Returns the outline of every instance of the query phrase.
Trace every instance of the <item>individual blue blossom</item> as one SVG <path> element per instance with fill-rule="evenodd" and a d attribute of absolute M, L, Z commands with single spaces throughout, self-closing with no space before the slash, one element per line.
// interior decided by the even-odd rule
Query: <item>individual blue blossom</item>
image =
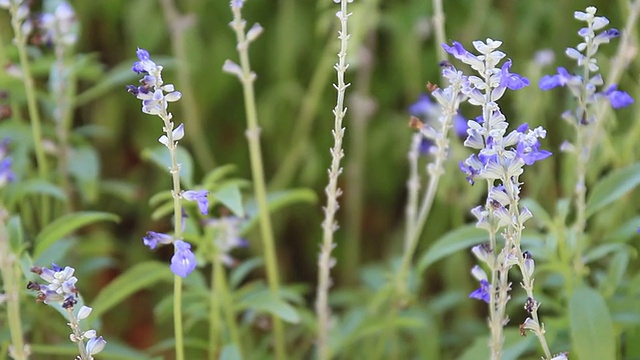
<path fill-rule="evenodd" d="M 106 342 L 102 336 L 98 336 L 100 337 L 93 337 L 88 340 L 86 344 L 85 349 L 88 355 L 93 355 L 97 354 L 103 350 L 106 344 Z"/>
<path fill-rule="evenodd" d="M 177 240 L 174 242 L 175 252 L 171 259 L 171 263 L 170 268 L 173 273 L 183 278 L 184 278 L 196 268 L 196 261 L 195 256 L 191 250 L 191 246 L 189 243 L 182 240 Z"/>
<path fill-rule="evenodd" d="M 185 133 L 184 128 L 184 124 L 180 124 L 179 126 L 175 128 L 172 132 L 172 140 L 174 141 L 174 145 L 179 140 L 180 140 L 184 137 Z M 169 140 L 167 136 L 168 135 L 162 135 L 158 140 L 159 142 L 167 147 L 170 147 Z"/>
<path fill-rule="evenodd" d="M 557 67 L 557 74 L 551 75 L 546 75 L 541 78 L 539 82 L 539 86 L 541 90 L 549 90 L 553 88 L 561 86 L 565 86 L 571 80 L 578 77 L 569 73 L 564 67 Z"/>
<path fill-rule="evenodd" d="M 182 195 L 184 199 L 191 201 L 196 201 L 198 205 L 200 212 L 204 215 L 208 215 L 208 200 L 207 195 L 208 197 L 209 192 L 205 190 L 200 190 L 198 191 L 194 190 L 184 191 Z"/>
<path fill-rule="evenodd" d="M 490 295 L 489 291 L 490 289 L 490 285 L 488 281 L 486 280 L 480 280 L 480 287 L 472 292 L 470 293 L 469 298 L 472 298 L 484 301 L 484 302 L 489 303 L 490 301 Z"/>
<path fill-rule="evenodd" d="M 11 168 L 12 163 L 12 159 L 8 155 L 9 150 L 8 147 L 10 140 L 9 138 L 0 141 L 0 189 L 6 184 L 15 180 L 15 175 Z"/>
<path fill-rule="evenodd" d="M 634 102 L 633 98 L 626 92 L 617 90 L 617 85 L 613 84 L 603 93 L 610 100 L 611 106 L 615 109 L 626 107 L 630 105 Z"/>
<path fill-rule="evenodd" d="M 500 82 L 500 87 L 505 87 L 511 90 L 518 90 L 530 85 L 530 83 L 527 78 L 515 73 L 512 73 L 509 71 L 512 65 L 512 61 L 508 59 L 503 65 L 501 69 Z"/>
<path fill-rule="evenodd" d="M 152 250 L 156 248 L 158 244 L 169 244 L 173 242 L 173 237 L 167 234 L 154 232 L 149 230 L 146 235 L 143 237 L 143 241 L 144 245 L 148 246 Z"/>

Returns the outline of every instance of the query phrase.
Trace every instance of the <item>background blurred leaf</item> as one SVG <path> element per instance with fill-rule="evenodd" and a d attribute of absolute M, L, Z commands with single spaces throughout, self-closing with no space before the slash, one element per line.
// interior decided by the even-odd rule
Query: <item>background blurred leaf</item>
<path fill-rule="evenodd" d="M 84 226 L 101 221 L 110 221 L 119 222 L 119 216 L 110 213 L 89 211 L 83 211 L 64 215 L 47 225 L 38 235 L 35 241 L 35 248 L 33 256 L 37 258 L 58 240 Z"/>
<path fill-rule="evenodd" d="M 417 273 L 420 274 L 426 270 L 426 268 L 435 262 L 460 250 L 467 249 L 475 245 L 488 241 L 487 231 L 482 229 L 476 228 L 475 225 L 466 225 L 449 232 L 432 244 L 420 257 L 417 263 Z"/>
<path fill-rule="evenodd" d="M 586 214 L 587 218 L 599 210 L 618 199 L 633 189 L 640 184 L 640 162 L 624 168 L 615 170 L 606 176 L 595 185 L 589 194 L 587 202 Z"/>
<path fill-rule="evenodd" d="M 92 312 L 89 319 L 94 319 L 98 317 L 115 306 L 134 293 L 140 290 L 148 287 L 160 281 L 164 280 L 170 282 L 173 278 L 173 274 L 170 270 L 168 264 L 153 261 L 149 261 L 134 265 L 125 272 L 121 274 L 114 280 L 101 290 L 97 297 L 91 302 Z"/>
<path fill-rule="evenodd" d="M 82 194 L 85 201 L 92 203 L 96 201 L 98 194 L 98 185 L 100 174 L 100 158 L 95 148 L 88 146 L 73 148 L 69 157 L 69 171 L 71 175 L 78 183 L 80 192 Z"/>
<path fill-rule="evenodd" d="M 597 291 L 587 287 L 579 287 L 574 291 L 569 302 L 569 314 L 571 326 L 570 328 L 572 344 L 572 353 L 575 353 L 580 360 L 597 359 L 616 359 L 615 334 L 613 325 L 609 311 L 602 295 Z"/>
<path fill-rule="evenodd" d="M 192 190 L 193 184 L 194 167 L 193 160 L 189 152 L 182 147 L 178 147 L 177 154 L 177 160 L 180 165 L 180 177 L 182 184 L 183 190 Z M 171 165 L 171 160 L 169 150 L 164 146 L 160 145 L 151 148 L 147 148 L 142 151 L 142 157 L 147 160 L 148 160 L 157 165 L 162 170 L 168 174 L 168 170 Z M 163 134 L 159 134 L 158 138 L 162 135 Z"/>

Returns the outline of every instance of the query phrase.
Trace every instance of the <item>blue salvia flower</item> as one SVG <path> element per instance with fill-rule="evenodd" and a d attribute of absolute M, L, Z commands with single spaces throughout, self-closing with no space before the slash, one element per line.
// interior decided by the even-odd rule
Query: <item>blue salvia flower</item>
<path fill-rule="evenodd" d="M 196 268 L 196 261 L 195 256 L 191 250 L 191 246 L 189 243 L 182 240 L 176 240 L 174 243 L 175 249 L 175 253 L 171 259 L 171 263 L 170 268 L 173 273 L 179 276 L 184 278 Z"/>
<path fill-rule="evenodd" d="M 634 102 L 633 98 L 626 92 L 618 90 L 615 84 L 603 91 L 597 92 L 597 88 L 603 85 L 602 77 L 598 74 L 584 78 L 580 75 L 571 74 L 566 68 L 559 67 L 556 74 L 546 75 L 540 79 L 539 86 L 541 90 L 548 90 L 558 87 L 567 87 L 574 97 L 581 99 L 581 107 L 578 111 L 582 112 L 576 116 L 582 124 L 593 122 L 594 118 L 584 118 L 585 108 L 601 98 L 606 98 L 613 108 L 617 109 L 629 106 Z M 586 22 L 587 26 L 580 29 L 578 33 L 584 40 L 575 48 L 567 48 L 565 54 L 576 61 L 579 66 L 586 69 L 585 73 L 595 72 L 599 70 L 595 56 L 601 44 L 609 43 L 611 39 L 618 37 L 621 33 L 615 28 L 602 30 L 610 22 L 605 16 L 595 16 L 596 7 L 587 7 L 586 12 L 576 11 L 574 15 L 575 19 Z M 599 30 L 603 31 L 596 34 Z"/>
<path fill-rule="evenodd" d="M 208 197 L 209 192 L 205 190 L 190 190 L 183 192 L 183 198 L 190 201 L 196 201 L 198 205 L 200 211 L 202 215 L 208 215 L 208 200 L 207 195 Z"/>
<path fill-rule="evenodd" d="M 173 237 L 167 234 L 154 232 L 149 230 L 146 235 L 143 237 L 143 241 L 144 245 L 148 246 L 152 250 L 156 248 L 158 244 L 171 244 L 173 241 Z"/>
<path fill-rule="evenodd" d="M 5 139 L 0 142 L 0 188 L 1 188 L 8 183 L 15 181 L 15 175 L 11 168 L 12 163 L 12 159 L 8 155 L 8 146 L 10 142 L 10 139 Z"/>

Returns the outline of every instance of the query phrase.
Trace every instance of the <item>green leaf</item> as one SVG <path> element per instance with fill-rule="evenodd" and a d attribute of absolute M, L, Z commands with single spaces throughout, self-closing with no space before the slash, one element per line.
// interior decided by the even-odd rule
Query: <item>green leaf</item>
<path fill-rule="evenodd" d="M 569 312 L 572 346 L 572 353 L 576 353 L 579 359 L 616 359 L 615 336 L 612 320 L 608 309 L 604 299 L 599 292 L 587 287 L 580 287 L 575 290 L 569 302 Z"/>
<path fill-rule="evenodd" d="M 35 242 L 34 258 L 36 258 L 61 238 L 84 226 L 101 221 L 110 221 L 119 222 L 119 216 L 110 213 L 90 211 L 84 211 L 63 215 L 46 226 L 38 235 Z"/>
<path fill-rule="evenodd" d="M 67 201 L 66 195 L 61 188 L 47 181 L 39 179 L 29 179 L 12 185 L 7 201 L 9 208 L 13 208 L 17 202 L 19 202 L 23 200 L 26 195 L 48 195 L 63 202 Z"/>
<path fill-rule="evenodd" d="M 230 288 L 235 289 L 246 277 L 249 273 L 263 264 L 264 262 L 262 258 L 254 258 L 242 262 L 236 267 L 231 271 L 229 278 L 229 284 Z"/>
<path fill-rule="evenodd" d="M 309 203 L 315 203 L 317 199 L 316 193 L 310 189 L 304 188 L 299 189 L 294 189 L 272 192 L 267 195 L 267 198 L 269 213 L 291 204 L 304 202 Z M 256 224 L 258 220 L 257 211 L 257 203 L 252 199 L 246 203 L 245 210 L 249 218 L 249 219 L 242 231 L 246 231 Z"/>
<path fill-rule="evenodd" d="M 229 183 L 231 184 L 224 185 L 211 194 L 214 197 L 233 212 L 237 217 L 244 218 L 245 214 L 242 202 L 242 197 L 240 189 L 238 185 L 233 183 Z"/>
<path fill-rule="evenodd" d="M 586 216 L 589 217 L 599 210 L 618 199 L 633 189 L 640 184 L 640 162 L 625 168 L 614 170 L 595 185 L 589 194 L 586 211 Z"/>
<path fill-rule="evenodd" d="M 426 250 L 420 258 L 417 264 L 417 273 L 419 274 L 425 271 L 427 267 L 439 260 L 458 251 L 469 248 L 480 243 L 488 241 L 488 236 L 486 231 L 475 227 L 475 225 L 467 225 L 449 232 L 435 242 L 430 248 Z"/>
<path fill-rule="evenodd" d="M 238 348 L 235 343 L 232 343 L 225 345 L 222 349 L 219 359 L 222 360 L 239 360 L 243 359 Z"/>
<path fill-rule="evenodd" d="M 521 205 L 528 208 L 534 216 L 533 220 L 543 225 L 547 229 L 553 228 L 553 220 L 547 211 L 535 200 L 530 198 L 526 198 L 521 201 Z"/>
<path fill-rule="evenodd" d="M 173 280 L 173 275 L 170 270 L 168 264 L 152 261 L 137 264 L 120 275 L 106 286 L 91 303 L 93 308 L 90 319 L 94 319 L 100 316 L 107 311 L 114 307 L 137 291 L 148 287 L 162 280 L 169 281 Z"/>
<path fill-rule="evenodd" d="M 238 310 L 244 308 L 271 313 L 290 323 L 299 323 L 300 317 L 295 308 L 286 302 L 272 295 L 269 289 L 263 289 L 263 290 L 249 294 L 241 299 L 238 305 Z"/>
<path fill-rule="evenodd" d="M 69 171 L 72 177 L 76 179 L 84 199 L 91 203 L 96 201 L 98 196 L 98 184 L 100 173 L 100 160 L 96 150 L 93 147 L 85 146 L 83 147 L 75 148 L 70 152 L 69 165 Z"/>
<path fill-rule="evenodd" d="M 34 264 L 40 266 L 47 266 L 52 263 L 58 262 L 65 257 L 75 243 L 73 239 L 66 238 L 62 238 L 55 241 L 55 246 L 51 246 L 46 249 L 36 257 L 34 255 Z"/>
<path fill-rule="evenodd" d="M 180 165 L 180 178 L 185 189 L 191 189 L 193 186 L 193 177 L 194 167 L 193 160 L 189 152 L 182 147 L 177 147 L 177 160 Z M 148 160 L 155 164 L 164 171 L 168 172 L 171 165 L 171 159 L 169 151 L 165 146 L 160 145 L 152 148 L 147 148 L 142 151 L 142 157 L 146 160 Z"/>

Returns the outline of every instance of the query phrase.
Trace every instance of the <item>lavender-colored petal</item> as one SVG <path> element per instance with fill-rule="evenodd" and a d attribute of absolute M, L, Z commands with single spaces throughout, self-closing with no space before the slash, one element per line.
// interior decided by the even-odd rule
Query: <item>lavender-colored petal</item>
<path fill-rule="evenodd" d="M 204 215 L 208 215 L 208 201 L 207 196 L 209 192 L 204 190 L 197 191 L 193 190 L 183 192 L 183 196 L 186 200 L 193 201 L 197 201 L 200 212 Z"/>
<path fill-rule="evenodd" d="M 472 298 L 484 301 L 487 303 L 490 303 L 490 292 L 489 294 L 490 285 L 487 280 L 480 280 L 480 287 L 477 289 L 470 293 L 469 297 Z"/>
<path fill-rule="evenodd" d="M 175 253 L 171 259 L 171 263 L 170 268 L 173 273 L 181 277 L 185 277 L 195 269 L 196 265 L 196 261 L 195 256 L 191 250 L 191 245 L 183 240 L 178 240 L 174 242 L 175 248 Z"/>

